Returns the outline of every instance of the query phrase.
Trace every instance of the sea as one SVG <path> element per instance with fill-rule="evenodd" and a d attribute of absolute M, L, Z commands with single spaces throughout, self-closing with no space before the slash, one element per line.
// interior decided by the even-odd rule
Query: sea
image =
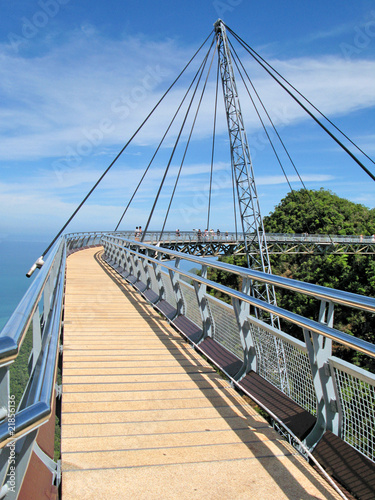
<path fill-rule="evenodd" d="M 14 310 L 37 274 L 39 270 L 36 270 L 32 278 L 27 278 L 26 273 L 48 245 L 48 241 L 35 242 L 13 241 L 1 239 L 0 242 L 0 332 L 14 311 Z M 192 268 L 199 267 L 189 262 L 182 261 L 180 265 L 182 269 L 191 271 Z"/>
<path fill-rule="evenodd" d="M 12 314 L 17 305 L 27 290 L 38 271 L 34 272 L 34 277 L 30 278 L 26 278 L 26 273 L 41 254 L 47 246 L 47 242 L 36 242 L 14 241 L 3 239 L 0 242 L 0 332 Z"/>

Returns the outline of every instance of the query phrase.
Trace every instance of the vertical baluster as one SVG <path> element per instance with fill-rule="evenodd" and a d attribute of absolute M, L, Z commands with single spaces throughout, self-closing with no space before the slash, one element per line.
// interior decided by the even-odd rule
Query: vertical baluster
<path fill-rule="evenodd" d="M 143 267 L 144 272 L 146 277 L 146 288 L 147 290 L 152 289 L 152 283 L 149 268 L 149 262 L 148 262 L 146 257 L 150 255 L 151 251 L 148 249 L 146 249 L 145 258 L 142 258 L 141 260 L 141 264 Z"/>
<path fill-rule="evenodd" d="M 162 275 L 161 268 L 160 264 L 153 262 L 152 264 L 154 269 L 155 275 L 157 282 L 159 294 L 159 298 L 160 300 L 165 298 L 165 293 L 164 284 L 162 279 Z M 157 258 L 160 262 L 162 256 L 161 252 L 158 252 Z"/>
<path fill-rule="evenodd" d="M 209 305 L 206 296 L 207 288 L 205 284 L 195 281 L 193 283 L 202 320 L 203 330 L 203 338 L 209 337 L 214 338 L 214 326 L 211 314 L 209 309 Z M 202 264 L 202 277 L 207 279 L 207 266 Z"/>
<path fill-rule="evenodd" d="M 232 298 L 232 303 L 239 329 L 241 343 L 244 353 L 244 363 L 236 378 L 239 379 L 246 374 L 249 370 L 257 371 L 257 363 L 255 346 L 253 337 L 251 333 L 251 328 L 248 321 L 248 318 L 250 314 L 250 304 L 233 297 Z M 242 291 L 248 295 L 250 292 L 251 283 L 249 278 L 243 278 Z"/>
<path fill-rule="evenodd" d="M 331 370 L 329 363 L 329 359 L 332 354 L 332 340 L 309 330 L 304 329 L 304 335 L 309 357 L 314 386 L 317 399 L 317 422 L 309 436 L 307 436 L 306 441 L 307 445 L 311 447 L 315 445 L 326 430 L 330 430 L 336 435 L 340 436 L 341 418 L 341 411 L 337 397 Z M 319 313 L 319 321 L 329 327 L 333 327 L 334 305 L 332 302 L 322 300 Z"/>
<path fill-rule="evenodd" d="M 174 293 L 177 306 L 177 316 L 184 314 L 184 300 L 179 284 L 180 275 L 178 274 L 178 270 L 180 266 L 180 258 L 175 259 L 175 266 L 176 270 L 169 270 L 169 276 L 171 281 L 172 287 Z"/>
<path fill-rule="evenodd" d="M 32 363 L 28 373 L 30 373 L 34 370 L 37 360 L 41 351 L 42 345 L 42 341 L 41 326 L 40 319 L 39 304 L 34 312 L 32 325 L 33 331 L 33 336 L 32 359 Z"/>

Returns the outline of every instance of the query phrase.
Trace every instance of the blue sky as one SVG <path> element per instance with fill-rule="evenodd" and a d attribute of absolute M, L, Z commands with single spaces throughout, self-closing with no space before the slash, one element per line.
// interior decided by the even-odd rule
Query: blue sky
<path fill-rule="evenodd" d="M 219 16 L 325 113 L 371 156 L 375 157 L 375 1 L 344 2 L 336 0 L 307 2 L 266 0 L 257 3 L 244 0 L 138 2 L 63 0 L 5 2 L 1 0 L 0 53 L 1 74 L 0 81 L 0 240 L 47 240 L 53 237 L 212 29 L 213 24 Z M 304 115 L 239 48 L 245 65 L 273 118 L 307 186 L 314 189 L 326 188 L 354 201 L 374 208 L 374 184 L 351 160 Z M 71 230 L 113 230 L 185 89 L 182 84 L 174 90 L 160 110 L 126 151 L 70 226 Z M 205 228 L 215 85 L 213 71 L 199 117 L 167 225 L 169 229 Z M 289 190 L 279 166 L 264 143 L 264 135 L 248 101 L 244 99 L 242 103 L 263 216 L 267 215 Z M 227 130 L 221 97 L 217 128 L 212 226 L 224 230 L 233 228 Z M 175 128 L 163 148 L 122 227 L 144 226 L 176 134 Z M 160 228 L 183 150 L 180 146 L 150 228 Z M 291 167 L 286 166 L 293 188 L 300 189 Z M 191 71 L 182 82 L 185 86 L 192 77 Z"/>

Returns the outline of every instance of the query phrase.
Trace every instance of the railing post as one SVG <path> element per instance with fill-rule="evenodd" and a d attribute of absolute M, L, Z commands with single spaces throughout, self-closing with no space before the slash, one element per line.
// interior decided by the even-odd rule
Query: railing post
<path fill-rule="evenodd" d="M 244 362 L 243 366 L 236 376 L 239 381 L 249 370 L 257 371 L 257 363 L 255 346 L 248 318 L 250 314 L 250 304 L 233 297 L 232 298 L 232 303 L 239 329 L 241 343 L 244 353 Z M 243 278 L 242 291 L 249 295 L 251 283 L 249 278 Z"/>
<path fill-rule="evenodd" d="M 161 268 L 160 264 L 157 264 L 153 262 L 152 264 L 153 266 L 155 275 L 157 282 L 159 294 L 159 300 L 163 299 L 165 295 L 164 282 L 163 284 Z M 157 259 L 160 260 L 161 256 L 161 252 L 158 252 L 158 256 Z"/>
<path fill-rule="evenodd" d="M 148 289 L 152 289 L 152 282 L 149 270 L 149 265 L 150 265 L 147 259 L 147 256 L 150 256 L 150 250 L 148 249 L 146 249 L 145 254 L 145 258 L 141 259 L 141 264 L 143 268 L 146 278 L 146 288 Z"/>
<path fill-rule="evenodd" d="M 139 267 L 139 260 L 138 256 L 133 254 L 131 257 L 132 258 L 134 273 L 132 274 L 136 277 L 137 281 L 142 281 L 141 271 Z"/>
<path fill-rule="evenodd" d="M 130 250 L 129 248 L 127 254 L 126 252 L 127 270 L 128 272 L 133 275 L 135 271 L 134 270 L 134 262 L 132 258 L 132 256 L 129 250 Z"/>
<path fill-rule="evenodd" d="M 32 454 L 34 443 L 39 429 L 36 429 L 15 443 L 15 449 L 16 453 L 15 462 L 15 478 L 14 480 L 16 485 L 16 489 L 10 489 L 6 495 L 6 499 L 12 500 L 16 500 L 20 491 L 20 486 L 26 473 L 27 468 L 29 464 L 31 454 Z"/>
<path fill-rule="evenodd" d="M 196 293 L 197 300 L 201 315 L 203 328 L 203 338 L 210 337 L 212 338 L 214 333 L 214 327 L 210 311 L 208 302 L 206 296 L 207 291 L 206 288 L 207 288 L 205 284 L 194 281 L 193 285 Z M 207 266 L 202 264 L 202 277 L 207 279 Z"/>
<path fill-rule="evenodd" d="M 328 338 L 311 331 L 304 329 L 304 336 L 308 353 L 313 380 L 317 401 L 317 422 L 313 429 L 306 439 L 306 443 L 309 448 L 314 447 L 326 430 L 329 430 L 340 437 L 341 414 L 331 371 L 329 363 L 329 359 L 332 354 L 332 340 Z M 322 300 L 320 306 L 319 321 L 329 327 L 333 327 L 334 304 L 329 301 Z"/>
<path fill-rule="evenodd" d="M 33 371 L 38 359 L 42 346 L 42 337 L 40 319 L 39 308 L 39 304 L 34 312 L 32 324 L 33 334 L 32 361 L 31 369 L 29 366 L 29 374 Z"/>
<path fill-rule="evenodd" d="M 9 382 L 10 384 L 9 371 L 9 365 L 7 365 L 0 367 L 0 421 L 9 416 L 10 412 L 9 410 L 12 402 L 12 400 L 14 405 L 14 395 L 10 395 L 10 389 Z M 16 408 L 12 407 L 11 410 L 13 415 Z"/>
<path fill-rule="evenodd" d="M 179 281 L 180 277 L 178 273 L 178 267 L 179 269 L 181 259 L 177 258 L 175 261 L 175 270 L 169 270 L 169 276 L 172 284 L 173 292 L 174 292 L 177 306 L 177 316 L 184 314 L 184 299 L 179 285 Z"/>

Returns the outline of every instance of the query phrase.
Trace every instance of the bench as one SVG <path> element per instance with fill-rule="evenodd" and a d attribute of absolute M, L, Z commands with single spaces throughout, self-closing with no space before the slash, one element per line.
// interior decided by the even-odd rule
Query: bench
<path fill-rule="evenodd" d="M 179 331 L 193 343 L 197 344 L 201 338 L 203 334 L 203 330 L 185 316 L 184 315 L 180 315 L 172 321 L 172 325 L 176 327 L 178 331 Z"/>
<path fill-rule="evenodd" d="M 243 363 L 241 360 L 217 342 L 210 337 L 206 337 L 198 346 L 201 351 L 205 354 L 223 371 L 230 376 L 234 377 L 242 367 Z"/>
<path fill-rule="evenodd" d="M 160 296 L 151 289 L 147 289 L 142 292 L 142 294 L 146 299 L 148 301 L 153 304 L 157 302 Z"/>
<path fill-rule="evenodd" d="M 373 500 L 375 497 L 375 463 L 370 460 L 363 455 L 330 431 L 326 431 L 314 450 L 313 455 L 329 474 L 337 480 L 349 491 L 362 500 Z"/>
<path fill-rule="evenodd" d="M 133 285 L 140 293 L 142 293 L 146 290 L 147 286 L 145 283 L 139 280 L 139 281 L 134 282 Z"/>
<path fill-rule="evenodd" d="M 300 406 L 278 389 L 252 370 L 237 384 L 251 397 L 252 396 L 262 404 L 281 420 L 301 441 L 310 433 L 316 422 L 316 418 L 310 413 Z"/>
<path fill-rule="evenodd" d="M 170 320 L 171 320 L 175 317 L 177 313 L 177 309 L 167 302 L 166 300 L 162 299 L 153 306 L 158 310 L 166 317 Z"/>

